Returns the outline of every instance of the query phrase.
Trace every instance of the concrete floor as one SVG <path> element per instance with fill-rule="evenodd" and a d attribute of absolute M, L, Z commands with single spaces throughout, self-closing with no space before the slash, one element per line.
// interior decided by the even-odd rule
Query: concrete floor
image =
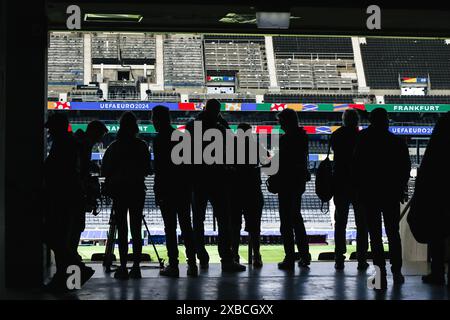
<path fill-rule="evenodd" d="M 449 300 L 450 292 L 444 287 L 431 286 L 422 284 L 420 276 L 427 272 L 428 266 L 424 263 L 406 263 L 403 270 L 406 280 L 405 284 L 399 287 L 392 287 L 392 278 L 388 279 L 389 289 L 383 294 L 377 293 L 373 290 L 367 288 L 367 278 L 373 271 L 372 267 L 366 272 L 357 272 L 355 262 L 348 262 L 344 271 L 335 271 L 333 262 L 314 262 L 309 270 L 296 267 L 295 272 L 286 272 L 278 270 L 276 264 L 267 264 L 260 270 L 248 268 L 246 272 L 238 274 L 222 274 L 219 264 L 211 264 L 209 270 L 201 272 L 199 278 L 186 278 L 186 265 L 180 265 L 180 278 L 174 279 L 160 277 L 157 270 L 144 265 L 143 270 L 143 279 L 139 280 L 120 281 L 116 280 L 109 274 L 104 274 L 101 264 L 94 264 L 97 273 L 82 289 L 76 292 L 58 296 L 32 291 L 26 293 L 17 291 L 13 292 L 8 292 L 5 298 L 14 299 L 58 299 L 103 300 L 129 299 L 134 300 L 146 299 L 157 300 L 229 300 L 249 299 L 254 300 L 372 300 L 378 299 L 393 300 Z"/>

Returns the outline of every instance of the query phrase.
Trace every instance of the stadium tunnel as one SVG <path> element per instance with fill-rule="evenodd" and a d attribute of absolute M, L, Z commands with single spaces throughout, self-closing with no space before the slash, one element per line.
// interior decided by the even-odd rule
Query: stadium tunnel
<path fill-rule="evenodd" d="M 79 4 L 83 13 L 112 13 L 125 12 L 144 16 L 140 23 L 82 21 L 81 31 L 207 32 L 213 33 L 348 35 L 420 36 L 433 36 L 450 37 L 449 9 L 439 2 L 430 10 L 430 3 L 410 2 L 406 10 L 401 3 L 383 2 L 383 26 L 381 30 L 367 30 L 365 22 L 367 18 L 366 5 L 353 3 L 344 6 L 334 1 L 298 1 L 294 3 L 287 1 L 278 1 L 273 5 L 258 7 L 258 1 L 210 1 L 190 0 L 185 2 L 168 0 L 149 3 L 138 1 L 86 1 L 71 2 L 34 0 L 26 3 L 1 0 L 0 33 L 0 182 L 0 294 L 6 289 L 36 288 L 40 286 L 48 270 L 48 253 L 42 243 L 42 208 L 39 191 L 42 179 L 42 169 L 45 152 L 44 125 L 47 112 L 47 47 L 49 30 L 66 30 L 66 8 L 72 4 Z M 258 29 L 255 24 L 245 24 L 238 21 L 223 23 L 218 21 L 229 13 L 251 15 L 258 11 L 279 11 L 280 7 L 301 18 L 291 21 L 290 29 Z"/>

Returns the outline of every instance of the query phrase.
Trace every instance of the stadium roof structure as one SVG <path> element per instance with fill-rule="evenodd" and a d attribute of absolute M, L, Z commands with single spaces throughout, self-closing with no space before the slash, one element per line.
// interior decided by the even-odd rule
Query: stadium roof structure
<path fill-rule="evenodd" d="M 368 30 L 366 26 L 367 14 L 367 7 L 373 3 L 366 1 L 359 2 L 351 1 L 344 2 L 328 1 L 292 1 L 282 0 L 269 3 L 258 1 L 238 1 L 234 0 L 222 1 L 212 1 L 196 0 L 187 2 L 176 0 L 158 0 L 147 3 L 135 0 L 125 1 L 112 0 L 108 1 L 86 1 L 82 0 L 77 2 L 81 9 L 83 14 L 131 14 L 144 16 L 138 23 L 122 22 L 108 22 L 84 21 L 82 27 L 83 31 L 137 31 L 170 32 L 212 32 L 296 34 L 360 35 L 411 36 L 416 36 L 444 37 L 449 36 L 450 22 L 448 18 L 449 4 L 441 1 L 411 2 L 378 1 L 376 2 L 382 9 L 382 30 Z M 256 17 L 256 12 L 290 12 L 295 19 L 291 19 L 289 29 L 285 30 L 269 29 L 258 29 L 252 17 Z M 65 1 L 54 1 L 48 1 L 48 25 L 50 30 L 66 30 L 66 9 L 69 3 Z M 229 20 L 230 14 L 235 18 Z"/>

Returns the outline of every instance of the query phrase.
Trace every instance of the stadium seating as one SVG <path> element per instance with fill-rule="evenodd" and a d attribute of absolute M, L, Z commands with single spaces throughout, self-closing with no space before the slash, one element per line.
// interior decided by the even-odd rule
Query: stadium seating
<path fill-rule="evenodd" d="M 48 85 L 71 85 L 82 84 L 84 71 L 83 62 L 83 38 L 81 34 L 73 33 L 51 33 L 48 52 Z"/>
<path fill-rule="evenodd" d="M 165 84 L 171 86 L 204 86 L 205 78 L 203 64 L 203 53 L 201 37 L 195 36 L 169 36 L 164 41 L 164 70 Z"/>
<path fill-rule="evenodd" d="M 390 104 L 450 104 L 450 96 L 440 95 L 415 96 L 409 96 L 405 95 L 401 96 L 395 95 L 386 95 L 384 98 L 385 103 Z"/>
<path fill-rule="evenodd" d="M 264 37 L 241 37 L 213 36 L 204 36 L 205 65 L 207 73 L 209 70 L 220 71 L 235 71 L 237 76 L 240 88 L 245 89 L 255 89 L 268 88 L 269 81 L 264 43 Z"/>
<path fill-rule="evenodd" d="M 418 125 L 434 126 L 436 122 L 439 117 L 439 114 L 431 113 L 390 113 L 389 116 L 391 125 L 413 125 L 420 126 Z"/>
<path fill-rule="evenodd" d="M 153 92 L 149 95 L 147 95 L 148 100 L 154 102 L 159 102 L 157 101 L 164 102 L 180 102 L 180 94 L 176 93 L 160 92 Z"/>
<path fill-rule="evenodd" d="M 154 64 L 155 58 L 155 39 L 153 35 L 143 34 L 117 34 L 99 33 L 92 36 L 92 55 L 93 63 L 100 64 L 100 63 L 109 64 L 119 64 L 119 55 L 124 64 Z"/>
<path fill-rule="evenodd" d="M 360 44 L 367 84 L 373 89 L 399 89 L 399 77 L 430 77 L 431 89 L 450 89 L 450 58 L 450 45 L 443 40 L 419 39 L 412 39 L 366 38 L 366 44 Z"/>
<path fill-rule="evenodd" d="M 264 97 L 264 102 L 269 103 L 354 103 L 354 96 L 350 95 L 325 94 L 323 95 L 310 95 L 302 94 L 304 95 L 288 94 L 265 94 Z"/>
<path fill-rule="evenodd" d="M 348 37 L 329 37 L 287 36 L 274 36 L 273 39 L 274 49 L 275 53 L 295 53 L 299 54 L 310 53 L 314 53 L 319 55 L 328 56 L 331 54 L 353 54 L 351 39 Z"/>
<path fill-rule="evenodd" d="M 350 38 L 306 37 L 278 36 L 273 38 L 278 84 L 282 90 L 312 89 L 319 90 L 354 90 L 357 85 L 357 81 L 350 78 L 347 74 L 355 74 L 352 48 Z"/>
<path fill-rule="evenodd" d="M 314 177 L 307 185 L 307 189 L 302 200 L 302 213 L 306 224 L 310 226 L 319 227 L 331 227 L 330 215 L 320 212 L 321 203 L 315 194 L 314 183 Z M 146 184 L 148 189 L 145 203 L 144 212 L 147 223 L 151 226 L 163 226 L 163 221 L 160 212 L 156 205 L 152 186 L 154 178 L 151 176 L 146 179 Z M 269 226 L 277 225 L 279 223 L 278 202 L 277 196 L 268 192 L 264 182 L 262 186 L 265 203 L 262 219 L 262 223 Z M 97 216 L 88 215 L 86 221 L 86 230 L 107 229 L 111 210 L 111 203 L 104 203 L 99 211 Z M 209 228 L 213 226 L 212 215 L 212 207 L 208 204 L 205 225 Z M 263 181 L 267 180 L 267 176 L 263 175 Z"/>

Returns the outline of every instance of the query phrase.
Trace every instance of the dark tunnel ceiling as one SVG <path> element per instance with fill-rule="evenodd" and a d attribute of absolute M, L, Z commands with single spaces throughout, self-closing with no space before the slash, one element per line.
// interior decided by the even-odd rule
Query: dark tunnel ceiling
<path fill-rule="evenodd" d="M 76 1 L 72 2 L 54 1 L 48 1 L 48 25 L 50 30 L 66 30 L 66 7 L 72 4 L 77 4 L 81 7 L 82 13 L 116 13 L 139 14 L 144 15 L 141 23 L 132 23 L 82 22 L 82 31 L 126 31 L 171 32 L 213 32 L 268 33 L 315 34 L 339 34 L 429 36 L 450 37 L 450 9 L 447 3 L 427 1 L 427 7 L 417 5 L 417 2 L 407 3 L 407 9 L 403 8 L 404 3 L 393 1 L 380 4 L 382 11 L 381 21 L 383 29 L 375 31 L 367 30 L 365 26 L 367 17 L 366 9 L 368 4 L 353 1 L 346 4 L 336 1 L 295 1 L 297 2 L 278 0 L 272 5 L 262 5 L 255 1 L 203 1 L 199 0 L 177 1 L 168 0 L 164 1 L 108 1 Z M 290 21 L 290 28 L 286 30 L 259 30 L 253 20 L 257 11 L 290 11 L 293 17 Z"/>

